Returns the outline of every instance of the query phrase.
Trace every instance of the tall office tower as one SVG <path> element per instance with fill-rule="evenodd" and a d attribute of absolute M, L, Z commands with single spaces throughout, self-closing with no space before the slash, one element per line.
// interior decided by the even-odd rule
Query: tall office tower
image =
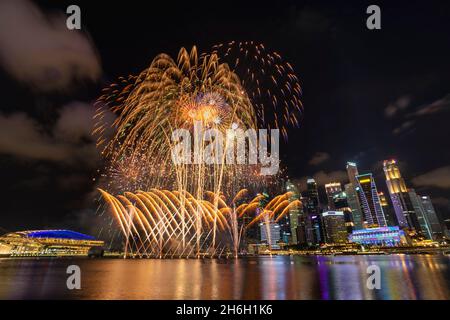
<path fill-rule="evenodd" d="M 347 196 L 347 201 L 352 213 L 352 217 L 354 225 L 354 229 L 357 230 L 363 229 L 363 217 L 357 193 L 353 184 L 350 183 L 345 185 L 345 192 Z"/>
<path fill-rule="evenodd" d="M 345 191 L 347 195 L 347 200 L 350 207 L 352 211 L 352 216 L 354 225 L 354 229 L 358 230 L 364 227 L 363 219 L 364 220 L 362 211 L 361 206 L 358 195 L 356 191 L 356 187 L 358 186 L 358 182 L 356 177 L 359 173 L 356 164 L 352 162 L 348 162 L 346 167 L 349 180 L 349 184 L 345 184 Z"/>
<path fill-rule="evenodd" d="M 354 224 L 351 207 L 349 207 L 348 200 L 346 192 L 341 192 L 333 196 L 333 200 L 334 206 L 337 211 L 342 211 L 344 214 L 345 224 L 348 234 L 351 234 L 354 228 Z"/>
<path fill-rule="evenodd" d="M 341 192 L 342 192 L 341 182 L 332 182 L 331 183 L 325 184 L 325 189 L 327 197 L 328 203 L 328 207 L 330 210 L 334 210 L 335 209 L 334 207 L 333 196 Z"/>
<path fill-rule="evenodd" d="M 426 238 L 430 240 L 432 239 L 432 234 L 431 227 L 422 204 L 422 202 L 420 198 L 416 193 L 414 189 L 409 189 L 408 194 L 420 227 L 420 230 L 416 230 L 416 231 L 421 232 L 422 235 Z"/>
<path fill-rule="evenodd" d="M 429 196 L 422 196 L 420 197 L 422 204 L 422 206 L 424 210 L 430 224 L 432 235 L 433 240 L 438 240 L 442 239 L 443 233 L 442 225 L 441 224 L 437 216 L 436 212 Z"/>
<path fill-rule="evenodd" d="M 326 243 L 332 243 L 336 244 L 341 243 L 346 243 L 348 238 L 348 234 L 345 226 L 345 222 L 344 213 L 341 211 L 327 211 L 322 214 L 323 227 L 326 240 Z"/>
<path fill-rule="evenodd" d="M 319 246 L 319 245 L 324 243 L 325 242 L 325 238 L 324 234 L 323 225 L 320 212 L 316 214 L 310 215 L 307 216 L 306 230 L 307 232 L 307 240 L 309 245 L 312 246 Z"/>
<path fill-rule="evenodd" d="M 356 163 L 352 162 L 347 162 L 347 166 L 346 167 L 349 180 L 349 183 L 354 184 L 352 185 L 357 186 L 358 182 L 356 178 L 359 174 Z"/>
<path fill-rule="evenodd" d="M 297 229 L 299 221 L 299 217 L 301 213 L 299 208 L 294 209 L 289 209 L 289 213 L 286 217 L 288 220 L 288 228 L 282 228 L 282 233 L 288 233 L 289 237 L 282 238 L 287 243 L 294 244 L 298 243 L 297 233 Z M 294 201 L 299 199 L 300 197 L 298 189 L 293 183 L 288 180 L 286 184 L 286 192 L 292 192 L 292 197 L 291 195 L 290 201 Z"/>
<path fill-rule="evenodd" d="M 317 185 L 316 181 L 312 178 L 308 178 L 310 179 L 307 179 L 307 189 L 305 193 L 306 198 L 308 199 L 307 202 L 307 207 L 306 205 L 309 214 L 317 214 L 319 211 L 319 197 Z"/>
<path fill-rule="evenodd" d="M 396 226 L 398 225 L 395 214 L 392 208 L 389 204 L 385 195 L 383 192 L 379 192 L 378 194 L 380 199 L 380 203 L 382 207 L 385 217 L 387 225 L 390 226 Z"/>
<path fill-rule="evenodd" d="M 364 222 L 367 223 L 367 227 L 386 227 L 386 222 L 379 198 L 375 182 L 371 173 L 367 174 L 363 174 L 356 177 L 358 181 L 358 186 L 355 188 L 358 193 L 360 202 L 362 206 L 364 217 Z"/>
<path fill-rule="evenodd" d="M 320 213 L 319 198 L 317 184 L 315 180 L 310 177 L 307 181 L 307 189 L 305 192 L 305 197 L 307 198 L 306 205 L 306 230 L 308 243 L 311 245 L 318 245 L 324 242 L 323 232 L 322 227 L 322 223 Z"/>
<path fill-rule="evenodd" d="M 260 232 L 261 237 L 260 238 L 261 242 L 265 242 L 273 248 L 278 247 L 278 243 L 281 239 L 280 230 L 280 226 L 276 223 L 273 221 L 269 221 L 266 223 L 264 222 L 259 224 Z"/>
<path fill-rule="evenodd" d="M 297 243 L 299 245 L 303 247 L 305 247 L 308 243 L 307 233 L 306 222 L 306 217 L 304 208 L 303 204 L 307 204 L 306 198 L 300 197 L 300 200 L 302 204 L 299 209 L 300 210 L 298 220 L 298 225 L 296 229 Z"/>
<path fill-rule="evenodd" d="M 398 166 L 395 160 L 384 160 L 383 167 L 385 173 L 387 186 L 389 191 L 399 226 L 404 228 L 406 227 L 420 231 L 421 228 L 409 196 L 404 179 L 402 177 Z"/>

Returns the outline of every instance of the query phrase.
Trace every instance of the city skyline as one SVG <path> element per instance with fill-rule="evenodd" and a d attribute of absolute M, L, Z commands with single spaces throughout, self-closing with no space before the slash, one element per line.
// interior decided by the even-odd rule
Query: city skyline
<path fill-rule="evenodd" d="M 310 246 L 314 244 L 330 243 L 325 224 L 324 214 L 328 216 L 327 212 L 335 212 L 342 216 L 341 227 L 347 229 L 349 239 L 356 239 L 359 233 L 363 234 L 364 229 L 370 232 L 376 232 L 377 228 L 381 230 L 390 230 L 396 238 L 395 232 L 400 232 L 432 241 L 441 241 L 444 236 L 448 236 L 444 224 L 444 218 L 438 216 L 432 202 L 432 195 L 418 195 L 414 189 L 407 187 L 408 183 L 401 175 L 396 159 L 384 160 L 384 177 L 385 187 L 389 191 L 386 196 L 380 187 L 383 181 L 375 181 L 372 172 L 363 171 L 353 162 L 347 162 L 347 178 L 341 182 L 329 181 L 322 185 L 318 184 L 313 178 L 306 178 L 306 188 L 300 189 L 289 179 L 286 185 L 286 190 L 303 190 L 297 191 L 302 202 L 301 214 L 306 222 L 302 228 L 302 223 L 295 227 L 305 229 L 299 233 L 304 234 L 303 240 L 298 237 L 292 238 L 294 243 L 300 244 L 302 241 Z M 403 192 L 401 202 L 398 196 L 398 192 Z M 296 234 L 293 230 L 290 234 Z M 407 242 L 406 238 L 401 242 Z M 320 215 L 321 219 L 317 219 Z"/>

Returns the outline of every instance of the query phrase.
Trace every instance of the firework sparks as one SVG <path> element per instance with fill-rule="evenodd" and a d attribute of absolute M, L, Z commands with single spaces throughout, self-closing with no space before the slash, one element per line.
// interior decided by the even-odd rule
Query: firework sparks
<path fill-rule="evenodd" d="M 298 125 L 298 112 L 301 108 L 300 87 L 290 65 L 281 61 L 281 57 L 275 53 L 266 53 L 263 46 L 244 43 L 232 43 L 227 46 L 217 46 L 212 53 L 199 55 L 195 46 L 191 50 L 181 49 L 176 60 L 165 54 L 157 55 L 148 68 L 138 75 L 119 78 L 119 82 L 105 89 L 99 100 L 94 133 L 98 138 L 98 145 L 107 162 L 101 194 L 112 210 L 127 240 L 127 249 L 132 243 L 136 253 L 147 256 L 174 254 L 191 255 L 185 252 L 195 241 L 195 255 L 206 248 L 201 244 L 204 240 L 211 250 L 215 250 L 222 231 L 229 230 L 234 241 L 240 238 L 238 218 L 252 211 L 255 203 L 251 202 L 243 207 L 241 203 L 247 194 L 242 188 L 257 190 L 260 186 L 272 183 L 278 176 L 263 176 L 258 174 L 260 165 L 222 163 L 207 165 L 202 163 L 176 164 L 172 160 L 173 143 L 170 136 L 175 129 L 183 129 L 192 132 L 197 122 L 206 128 L 213 128 L 224 134 L 229 128 L 255 129 L 264 124 L 278 128 L 286 135 L 286 124 Z M 108 129 L 103 117 L 107 110 L 113 112 L 117 117 L 112 126 L 116 130 L 113 138 L 108 140 L 104 134 Z M 251 64 L 241 57 L 230 64 L 229 59 L 237 49 L 246 57 L 252 57 Z M 282 209 L 290 203 L 284 201 L 272 213 L 271 218 L 283 213 Z M 241 76 L 239 66 L 249 63 L 246 73 Z M 270 96 L 271 106 L 267 105 L 262 98 L 266 94 Z M 261 63 L 265 66 L 257 71 L 253 66 Z M 229 206 L 224 199 L 233 199 Z M 279 111 L 283 120 L 277 119 Z M 283 111 L 278 110 L 280 103 Z M 199 154 L 201 160 L 205 154 Z"/>

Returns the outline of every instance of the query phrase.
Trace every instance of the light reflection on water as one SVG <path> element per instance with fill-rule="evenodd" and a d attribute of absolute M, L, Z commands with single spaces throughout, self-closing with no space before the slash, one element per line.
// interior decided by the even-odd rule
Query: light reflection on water
<path fill-rule="evenodd" d="M 177 299 L 383 299 L 450 299 L 450 258 L 445 256 L 423 255 L 391 255 L 389 256 L 293 256 L 282 256 L 249 258 L 236 260 L 140 260 L 105 259 L 92 260 L 84 259 L 73 260 L 69 259 L 0 259 L 0 299 Z M 67 290 L 66 285 L 66 267 L 72 264 L 80 265 L 82 276 L 82 290 Z M 381 270 L 381 290 L 369 290 L 366 285 L 368 275 L 366 271 L 369 264 L 377 264 Z"/>

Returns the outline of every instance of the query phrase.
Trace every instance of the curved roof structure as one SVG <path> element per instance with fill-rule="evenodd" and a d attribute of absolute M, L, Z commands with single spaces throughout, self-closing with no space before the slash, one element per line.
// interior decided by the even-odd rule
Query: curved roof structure
<path fill-rule="evenodd" d="M 69 230 L 34 230 L 30 231 L 21 231 L 6 235 L 9 236 L 13 234 L 29 238 L 46 238 L 59 239 L 82 240 L 95 240 L 95 238 L 91 236 Z"/>

